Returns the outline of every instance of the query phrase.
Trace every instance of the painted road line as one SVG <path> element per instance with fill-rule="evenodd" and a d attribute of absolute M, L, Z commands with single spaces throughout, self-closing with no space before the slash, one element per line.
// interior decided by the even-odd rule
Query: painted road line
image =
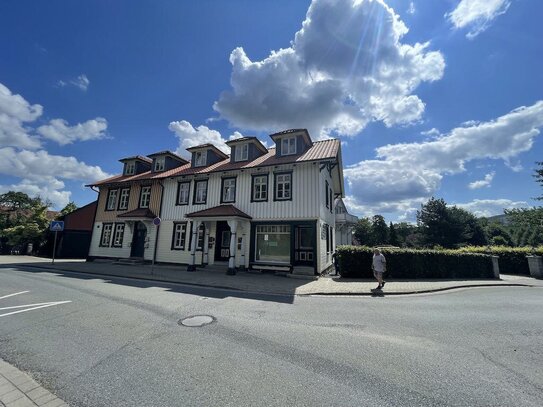
<path fill-rule="evenodd" d="M 0 310 L 18 309 L 19 308 L 29 307 L 31 308 L 22 309 L 15 311 L 3 314 L 0 314 L 0 318 L 1 317 L 17 314 L 20 313 L 39 309 L 68 303 L 71 303 L 71 301 L 61 301 L 57 302 L 54 302 L 34 304 L 22 305 L 18 306 L 6 307 L 0 308 Z"/>
<path fill-rule="evenodd" d="M 15 293 L 7 295 L 0 297 L 0 300 L 3 299 L 15 296 L 21 294 L 27 293 L 31 291 L 23 291 L 21 292 Z"/>

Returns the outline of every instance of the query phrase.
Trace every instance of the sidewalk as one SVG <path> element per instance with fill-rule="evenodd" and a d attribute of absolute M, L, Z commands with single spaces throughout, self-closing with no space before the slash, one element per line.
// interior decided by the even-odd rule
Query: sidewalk
<path fill-rule="evenodd" d="M 44 407 L 68 407 L 66 403 L 42 387 L 29 376 L 1 359 L 0 360 L 0 407 L 33 407 L 37 406 Z"/>
<path fill-rule="evenodd" d="M 79 260 L 56 260 L 54 265 L 47 259 L 28 256 L 0 256 L 0 266 L 24 266 L 61 272 L 75 272 L 96 275 L 98 279 L 102 276 L 110 276 L 168 282 L 199 286 L 219 288 L 246 292 L 282 295 L 373 295 L 372 291 L 376 286 L 376 282 L 372 280 L 359 280 L 330 277 L 288 278 L 283 275 L 277 275 L 265 273 L 239 272 L 234 276 L 229 276 L 221 269 L 200 268 L 195 272 L 186 272 L 186 266 L 156 265 L 152 269 L 150 265 L 116 265 L 109 261 L 86 262 Z M 386 285 L 383 291 L 383 295 L 392 295 L 425 293 L 460 288 L 488 286 L 543 286 L 543 282 L 526 276 L 502 276 L 501 280 L 424 280 L 402 281 L 390 280 Z"/>

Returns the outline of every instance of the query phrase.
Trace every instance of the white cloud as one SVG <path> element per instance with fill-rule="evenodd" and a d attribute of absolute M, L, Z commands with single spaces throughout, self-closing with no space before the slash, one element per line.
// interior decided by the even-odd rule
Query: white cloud
<path fill-rule="evenodd" d="M 477 189 L 485 187 L 490 187 L 492 182 L 495 175 L 495 171 L 492 172 L 485 175 L 484 179 L 475 181 L 468 184 L 469 189 Z"/>
<path fill-rule="evenodd" d="M 436 128 L 432 128 L 432 129 L 425 131 L 423 131 L 419 134 L 426 136 L 427 136 L 430 138 L 436 138 L 441 135 L 440 131 Z"/>
<path fill-rule="evenodd" d="M 399 41 L 409 31 L 396 13 L 381 0 L 314 0 L 300 29 L 289 47 L 271 52 L 268 57 L 260 61 L 251 61 L 241 46 L 232 51 L 230 58 L 233 68 L 231 78 L 232 89 L 222 93 L 213 106 L 221 117 L 238 127 L 262 131 L 271 131 L 292 128 L 307 127 L 315 138 L 332 134 L 355 136 L 371 121 L 380 120 L 388 126 L 419 121 L 424 111 L 424 103 L 413 93 L 421 82 L 438 80 L 442 77 L 445 63 L 441 53 L 428 50 L 429 44 L 403 44 Z"/>
<path fill-rule="evenodd" d="M 106 131 L 108 125 L 106 119 L 98 117 L 98 118 L 86 121 L 70 127 L 64 119 L 52 119 L 49 124 L 38 127 L 37 132 L 46 138 L 55 141 L 61 145 L 71 144 L 76 141 L 100 140 L 107 137 Z"/>
<path fill-rule="evenodd" d="M 208 143 L 212 144 L 224 152 L 228 154 L 230 153 L 230 148 L 225 144 L 226 140 L 221 136 L 220 132 L 211 129 L 206 126 L 202 125 L 195 128 L 191 125 L 191 123 L 185 120 L 173 122 L 169 123 L 169 130 L 173 131 L 179 139 L 179 146 L 175 153 L 187 157 L 186 149 L 195 146 Z"/>
<path fill-rule="evenodd" d="M 483 200 L 479 199 L 476 199 L 472 201 L 467 203 L 459 203 L 453 204 L 459 207 L 467 210 L 473 213 L 479 217 L 487 217 L 502 214 L 504 213 L 504 209 L 509 209 L 526 207 L 528 206 L 527 202 L 523 201 L 514 201 L 507 199 L 487 199 Z"/>
<path fill-rule="evenodd" d="M 38 196 L 45 200 L 50 201 L 54 208 L 62 208 L 70 202 L 71 191 L 61 190 L 64 189 L 64 183 L 53 178 L 44 178 L 39 185 L 33 181 L 26 179 L 21 180 L 18 184 L 6 185 L 0 185 L 0 194 L 10 191 L 16 191 L 23 192 L 32 197 Z"/>
<path fill-rule="evenodd" d="M 70 85 L 76 87 L 85 92 L 88 88 L 90 84 L 90 80 L 88 78 L 85 74 L 81 74 L 76 78 L 65 81 L 66 80 L 60 80 L 57 82 L 58 86 L 63 87 Z"/>
<path fill-rule="evenodd" d="M 13 94 L 7 87 L 0 83 L 0 147 L 5 146 L 9 146 L 33 149 L 41 147 L 41 143 L 38 137 L 31 135 L 25 125 L 25 123 L 29 123 L 34 121 L 42 115 L 43 107 L 38 104 L 31 105 L 21 96 L 17 94 Z"/>
<path fill-rule="evenodd" d="M 487 29 L 492 21 L 500 15 L 505 13 L 511 4 L 511 0 L 461 0 L 457 7 L 451 12 L 446 14 L 446 16 L 456 29 L 469 27 L 469 31 L 466 37 L 472 39 Z"/>
<path fill-rule="evenodd" d="M 415 5 L 413 1 L 411 1 L 407 10 L 407 13 L 411 15 L 415 14 L 416 10 Z"/>
<path fill-rule="evenodd" d="M 419 202 L 435 194 L 439 188 L 444 175 L 465 172 L 465 162 L 482 159 L 501 159 L 507 161 L 530 149 L 543 124 L 543 101 L 539 101 L 533 105 L 516 109 L 494 120 L 486 122 L 475 122 L 472 126 L 458 127 L 437 139 L 416 143 L 403 143 L 383 146 L 376 150 L 376 159 L 366 160 L 347 167 L 344 172 L 352 196 L 350 201 L 353 206 L 357 205 L 366 209 L 377 208 L 385 212 L 399 212 L 411 202 Z"/>

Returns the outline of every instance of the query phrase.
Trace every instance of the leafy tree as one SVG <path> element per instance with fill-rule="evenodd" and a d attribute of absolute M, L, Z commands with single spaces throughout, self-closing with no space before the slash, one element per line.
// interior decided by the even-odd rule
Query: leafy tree
<path fill-rule="evenodd" d="M 400 244 L 396 230 L 393 223 L 391 222 L 390 221 L 389 230 L 389 244 L 395 246 L 400 246 Z"/>
<path fill-rule="evenodd" d="M 407 246 L 412 247 L 419 247 L 419 244 L 422 242 L 420 234 L 416 225 L 410 224 L 406 222 L 400 222 L 394 226 L 399 242 L 399 244 L 403 247 Z"/>
<path fill-rule="evenodd" d="M 447 207 L 445 201 L 442 199 L 436 199 L 433 197 L 425 204 L 421 204 L 421 210 L 416 212 L 417 222 L 423 237 L 425 244 L 431 246 L 435 245 L 448 246 L 448 236 L 450 232 L 448 222 Z"/>
<path fill-rule="evenodd" d="M 498 223 L 490 223 L 487 228 L 487 234 L 491 243 L 495 245 L 496 238 L 501 237 L 500 241 L 500 245 L 513 246 L 513 240 L 510 234 L 504 226 Z"/>
<path fill-rule="evenodd" d="M 535 169 L 535 174 L 533 174 L 533 176 L 536 180 L 536 182 L 540 184 L 541 187 L 543 187 L 543 162 L 536 162 L 536 164 L 540 167 Z M 543 195 L 542 195 L 534 199 L 540 200 L 543 200 Z"/>
<path fill-rule="evenodd" d="M 70 201 L 60 212 L 59 217 L 62 216 L 64 216 L 78 209 L 77 205 L 72 201 Z"/>
<path fill-rule="evenodd" d="M 369 246 L 373 245 L 372 236 L 372 226 L 370 220 L 367 218 L 360 218 L 357 223 L 354 229 L 354 235 L 357 242 L 363 245 L 367 245 Z"/>
<path fill-rule="evenodd" d="M 385 221 L 383 216 L 379 215 L 373 215 L 371 222 L 372 230 L 371 230 L 373 245 L 388 244 L 389 240 L 389 232 L 388 227 Z"/>

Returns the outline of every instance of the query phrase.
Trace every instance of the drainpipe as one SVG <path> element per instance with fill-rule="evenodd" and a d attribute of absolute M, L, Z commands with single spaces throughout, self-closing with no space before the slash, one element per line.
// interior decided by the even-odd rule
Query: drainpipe
<path fill-rule="evenodd" d="M 156 226 L 155 243 L 153 257 L 153 264 L 155 263 L 158 245 L 158 239 L 160 227 L 160 224 Z M 163 203 L 164 187 L 163 182 L 159 180 L 158 183 L 161 187 L 161 199 L 159 212 L 158 216 L 160 219 L 162 212 Z"/>
<path fill-rule="evenodd" d="M 99 190 L 95 189 L 95 185 L 89 185 L 90 189 L 95 192 L 97 193 L 96 205 L 93 217 L 91 233 L 91 237 L 89 246 L 89 250 L 90 252 L 90 247 L 92 244 L 95 227 L 96 215 L 97 215 L 99 199 Z M 86 262 L 90 262 L 94 260 L 95 259 L 90 258 L 89 253 L 87 253 Z"/>

